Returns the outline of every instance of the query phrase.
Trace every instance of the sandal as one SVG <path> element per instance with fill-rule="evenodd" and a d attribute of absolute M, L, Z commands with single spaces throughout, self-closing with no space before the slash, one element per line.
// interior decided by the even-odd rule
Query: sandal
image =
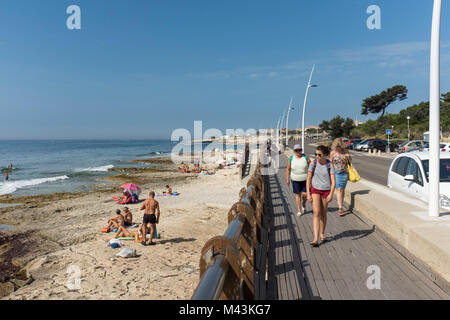
<path fill-rule="evenodd" d="M 322 243 L 328 242 L 331 241 L 331 238 L 326 237 L 321 239 Z"/>
<path fill-rule="evenodd" d="M 309 244 L 313 247 L 318 247 L 319 245 L 319 243 L 317 242 L 312 242 Z"/>
<path fill-rule="evenodd" d="M 342 208 L 339 209 L 339 214 L 341 217 L 345 216 L 344 211 L 344 209 Z"/>

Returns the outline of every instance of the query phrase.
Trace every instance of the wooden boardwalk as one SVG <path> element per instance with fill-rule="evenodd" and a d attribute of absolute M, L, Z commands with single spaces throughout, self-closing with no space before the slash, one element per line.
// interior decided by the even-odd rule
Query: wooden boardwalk
<path fill-rule="evenodd" d="M 266 176 L 266 197 L 265 212 L 269 226 L 268 241 L 268 261 L 266 281 L 259 285 L 256 294 L 257 299 L 279 300 L 314 299 L 356 299 L 360 300 L 413 299 L 449 299 L 448 295 L 385 241 L 377 232 L 352 213 L 340 218 L 336 202 L 332 202 L 329 209 L 327 226 L 325 235 L 333 240 L 313 249 L 309 243 L 313 240 L 312 225 L 312 209 L 310 204 L 306 205 L 308 212 L 301 217 L 297 217 L 295 200 L 291 186 L 286 186 L 285 179 L 286 157 L 282 156 L 278 175 Z M 370 266 L 379 267 L 381 289 L 368 289 L 367 282 L 374 272 L 367 272 Z"/>

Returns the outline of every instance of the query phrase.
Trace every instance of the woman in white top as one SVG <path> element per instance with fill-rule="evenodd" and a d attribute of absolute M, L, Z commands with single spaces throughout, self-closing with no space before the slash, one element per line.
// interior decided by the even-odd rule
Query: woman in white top
<path fill-rule="evenodd" d="M 286 172 L 286 182 L 288 186 L 292 180 L 293 191 L 296 196 L 296 200 L 298 212 L 297 215 L 301 216 L 305 211 L 307 199 L 306 192 L 306 182 L 308 175 L 308 168 L 311 162 L 309 158 L 304 154 L 302 153 L 303 149 L 300 145 L 294 145 L 294 155 L 290 157 L 287 165 Z"/>

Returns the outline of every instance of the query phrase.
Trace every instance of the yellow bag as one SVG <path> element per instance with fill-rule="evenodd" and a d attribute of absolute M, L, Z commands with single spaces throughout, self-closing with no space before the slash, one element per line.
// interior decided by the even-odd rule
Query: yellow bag
<path fill-rule="evenodd" d="M 356 170 L 351 164 L 352 163 L 348 162 L 348 169 L 349 175 L 348 173 L 348 178 L 350 182 L 355 183 L 359 181 L 360 181 L 360 176 Z"/>

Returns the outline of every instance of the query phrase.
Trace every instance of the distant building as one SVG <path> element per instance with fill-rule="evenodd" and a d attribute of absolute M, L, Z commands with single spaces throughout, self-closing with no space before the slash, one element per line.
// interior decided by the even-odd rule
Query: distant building
<path fill-rule="evenodd" d="M 358 120 L 354 120 L 354 125 L 357 127 L 360 125 L 364 124 L 364 122 Z"/>

